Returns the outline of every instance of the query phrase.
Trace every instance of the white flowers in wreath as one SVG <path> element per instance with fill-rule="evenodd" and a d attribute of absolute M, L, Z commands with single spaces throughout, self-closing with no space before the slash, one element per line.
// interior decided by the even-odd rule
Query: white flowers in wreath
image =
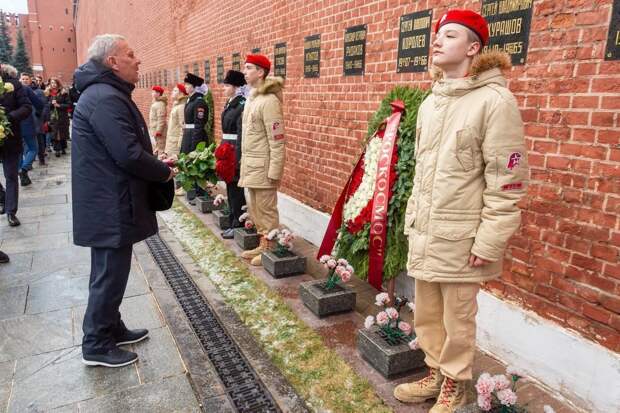
<path fill-rule="evenodd" d="M 344 223 L 355 219 L 367 205 L 374 195 L 380 150 L 383 141 L 379 137 L 375 136 L 368 142 L 364 158 L 364 174 L 359 188 L 347 202 L 344 207 Z"/>

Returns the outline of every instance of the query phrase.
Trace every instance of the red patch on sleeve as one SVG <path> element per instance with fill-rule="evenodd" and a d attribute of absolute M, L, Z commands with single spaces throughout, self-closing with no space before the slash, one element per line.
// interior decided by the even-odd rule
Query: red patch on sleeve
<path fill-rule="evenodd" d="M 285 138 L 284 134 L 280 134 L 278 135 L 274 135 L 274 140 L 283 140 Z"/>
<path fill-rule="evenodd" d="M 519 166 L 522 156 L 523 155 L 519 152 L 514 152 L 510 154 L 507 166 L 507 169 L 512 170 Z"/>
<path fill-rule="evenodd" d="M 508 191 L 519 190 L 523 189 L 523 184 L 522 182 L 518 182 L 516 183 L 506 184 L 501 187 L 502 191 Z"/>

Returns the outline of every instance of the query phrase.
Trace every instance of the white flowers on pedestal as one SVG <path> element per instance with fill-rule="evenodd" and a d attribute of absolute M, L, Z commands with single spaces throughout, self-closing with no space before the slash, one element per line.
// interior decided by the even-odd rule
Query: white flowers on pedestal
<path fill-rule="evenodd" d="M 382 141 L 379 137 L 375 136 L 368 143 L 364 157 L 364 174 L 360 185 L 357 190 L 347 202 L 344 207 L 343 213 L 345 222 L 355 219 L 372 198 L 374 194 L 379 157 Z"/>

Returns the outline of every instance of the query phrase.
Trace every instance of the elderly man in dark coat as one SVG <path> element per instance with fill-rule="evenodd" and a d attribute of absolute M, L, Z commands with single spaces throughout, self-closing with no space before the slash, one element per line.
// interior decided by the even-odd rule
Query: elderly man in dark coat
<path fill-rule="evenodd" d="M 7 213 L 7 218 L 10 226 L 17 226 L 21 224 L 16 216 L 18 205 L 18 171 L 23 149 L 20 124 L 29 118 L 32 112 L 32 106 L 25 89 L 17 79 L 17 71 L 14 67 L 7 64 L 0 64 L 0 74 L 4 83 L 4 92 L 0 96 L 0 104 L 4 109 L 10 123 L 12 134 L 6 138 L 0 149 L 4 174 L 6 181 L 6 192 L 0 183 L 0 214 Z"/>
<path fill-rule="evenodd" d="M 154 208 L 149 203 L 149 191 L 156 182 L 167 182 L 177 173 L 153 155 L 145 121 L 131 97 L 138 75 L 139 61 L 125 39 L 118 35 L 102 35 L 96 37 L 88 51 L 89 60 L 75 71 L 76 88 L 82 93 L 73 117 L 72 143 L 73 232 L 75 245 L 91 247 L 91 268 L 88 303 L 83 324 L 84 336 L 82 346 L 83 362 L 88 365 L 119 367 L 138 361 L 135 353 L 120 349 L 118 345 L 139 342 L 148 336 L 148 330 L 128 330 L 123 322 L 119 310 L 129 275 L 133 244 L 157 233 L 158 229 Z"/>

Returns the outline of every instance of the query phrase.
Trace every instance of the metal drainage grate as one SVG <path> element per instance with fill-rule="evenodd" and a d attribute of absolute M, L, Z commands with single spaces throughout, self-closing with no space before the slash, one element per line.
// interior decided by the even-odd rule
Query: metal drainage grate
<path fill-rule="evenodd" d="M 268 413 L 281 411 L 234 342 L 223 327 L 191 278 L 172 252 L 158 234 L 146 240 L 152 255 L 162 271 L 190 322 L 192 327 L 216 370 L 238 412 L 245 413 Z"/>

